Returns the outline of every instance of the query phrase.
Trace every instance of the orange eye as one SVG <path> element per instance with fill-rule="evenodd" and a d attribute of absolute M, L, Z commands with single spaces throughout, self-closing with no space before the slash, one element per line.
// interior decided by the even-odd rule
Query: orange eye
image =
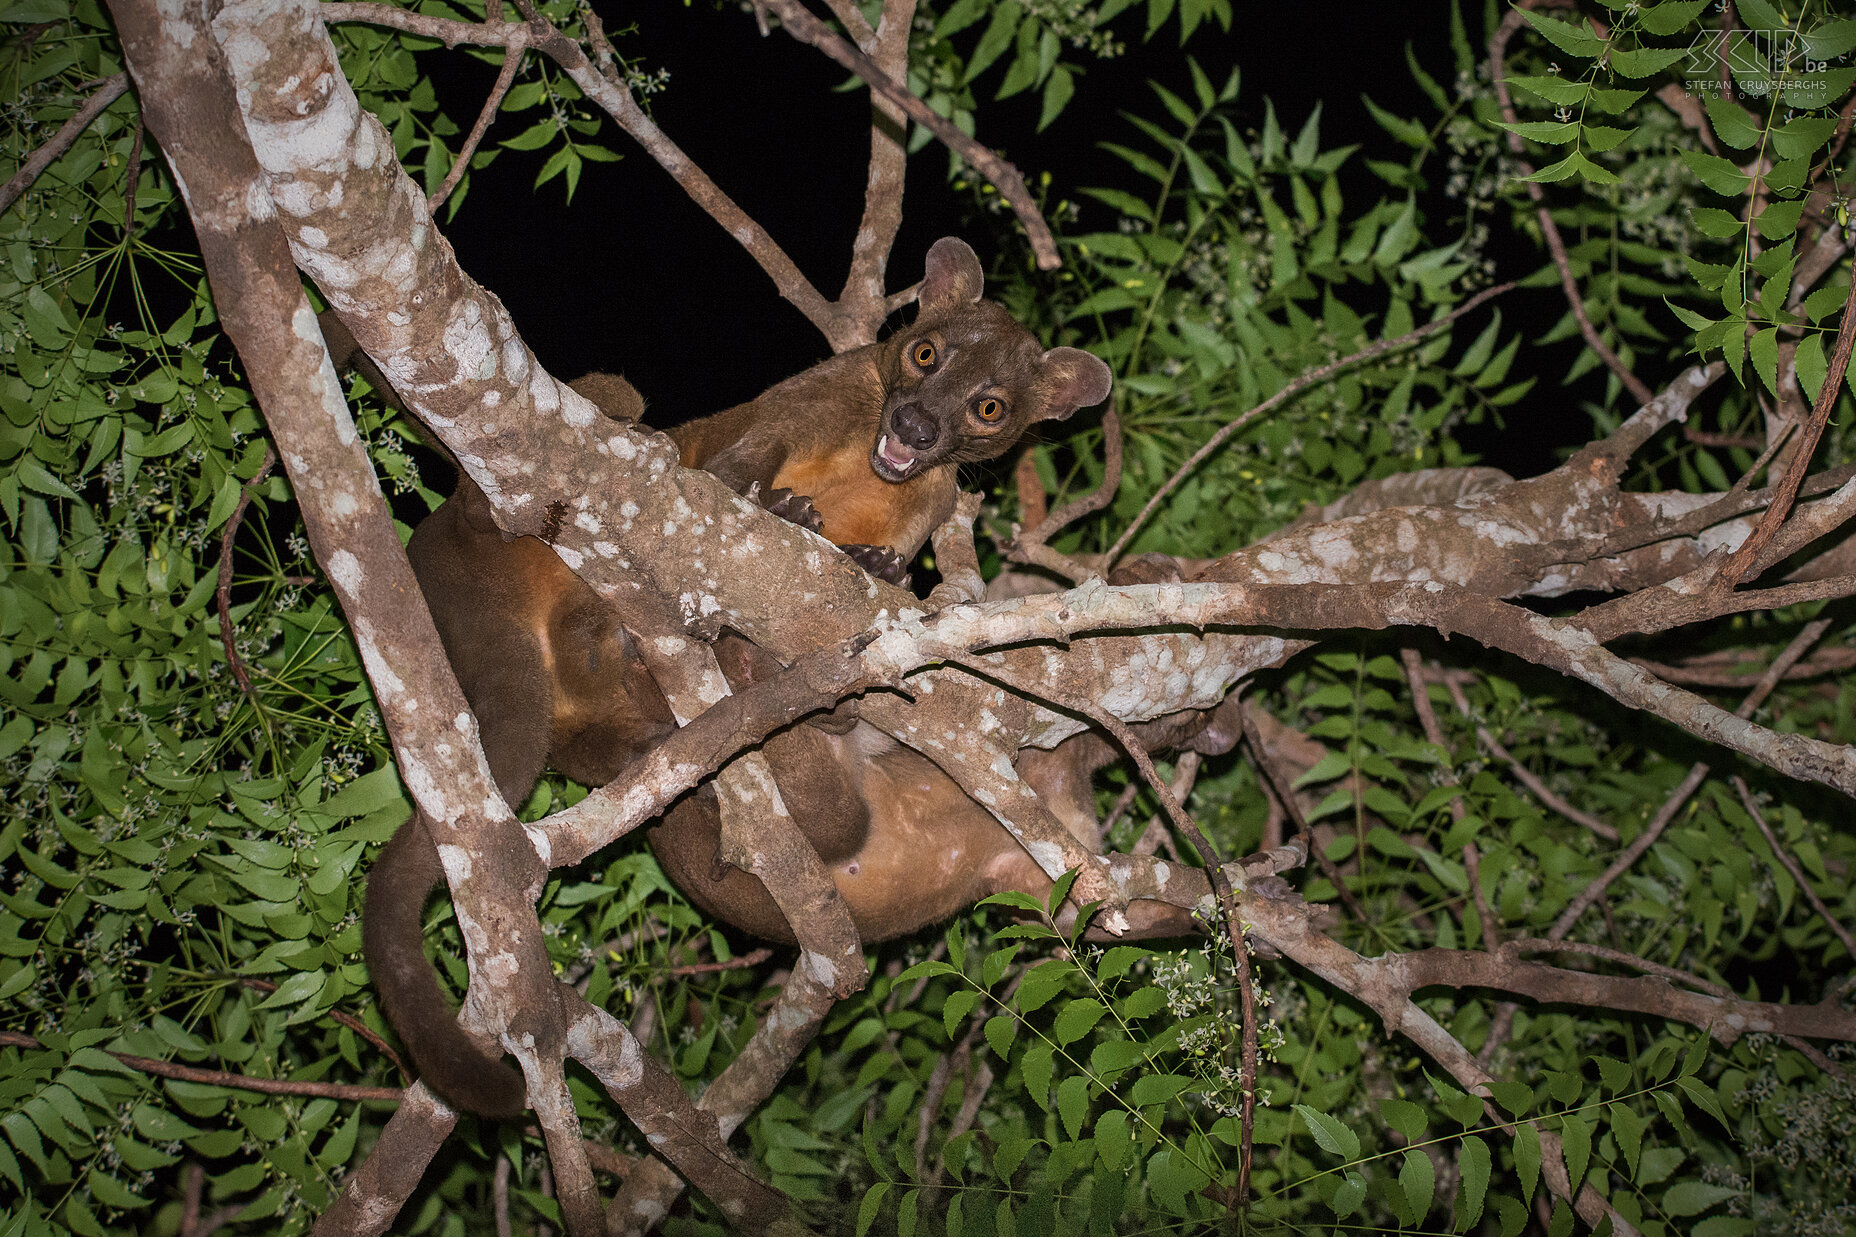
<path fill-rule="evenodd" d="M 936 361 L 937 355 L 936 349 L 931 342 L 925 340 L 919 342 L 913 347 L 911 355 L 915 364 L 922 369 L 932 368 Z"/>
<path fill-rule="evenodd" d="M 975 408 L 976 415 L 982 420 L 989 423 L 997 422 L 1004 414 L 1005 407 L 1002 401 L 994 397 L 986 397 L 978 402 Z"/>

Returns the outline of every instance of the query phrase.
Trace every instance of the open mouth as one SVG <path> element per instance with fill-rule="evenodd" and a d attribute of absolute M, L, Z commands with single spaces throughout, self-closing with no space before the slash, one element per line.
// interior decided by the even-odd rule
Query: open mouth
<path fill-rule="evenodd" d="M 873 450 L 871 460 L 874 471 L 889 480 L 899 481 L 907 478 L 919 464 L 919 458 L 907 448 L 885 433 L 879 436 Z"/>

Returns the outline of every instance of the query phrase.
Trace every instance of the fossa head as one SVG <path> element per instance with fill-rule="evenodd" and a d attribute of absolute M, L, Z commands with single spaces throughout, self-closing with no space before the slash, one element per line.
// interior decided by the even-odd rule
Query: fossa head
<path fill-rule="evenodd" d="M 1003 454 L 1035 421 L 1066 418 L 1078 408 L 1098 403 L 1107 396 L 1113 382 L 1107 364 L 1091 354 L 1072 347 L 1045 348 L 1001 306 L 981 299 L 984 275 L 976 254 L 964 241 L 950 237 L 935 242 L 928 254 L 916 321 L 886 342 L 882 363 L 886 395 L 871 459 L 872 470 L 885 481 L 904 482 L 940 464 L 985 460 Z"/>

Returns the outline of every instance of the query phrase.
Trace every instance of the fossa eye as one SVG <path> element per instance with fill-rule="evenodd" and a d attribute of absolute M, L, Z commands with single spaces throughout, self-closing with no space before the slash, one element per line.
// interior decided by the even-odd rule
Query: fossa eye
<path fill-rule="evenodd" d="M 931 342 L 924 340 L 916 343 L 911 350 L 911 358 L 918 367 L 925 370 L 933 368 L 938 358 L 937 350 Z"/>
<path fill-rule="evenodd" d="M 1005 412 L 1005 406 L 1002 400 L 995 397 L 985 397 L 978 401 L 974 408 L 975 414 L 983 421 L 987 423 L 995 423 L 1002 418 Z"/>

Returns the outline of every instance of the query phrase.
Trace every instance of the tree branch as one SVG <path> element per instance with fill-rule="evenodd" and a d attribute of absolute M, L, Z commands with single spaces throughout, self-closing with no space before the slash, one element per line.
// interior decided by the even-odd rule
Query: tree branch
<path fill-rule="evenodd" d="M 0 213 L 6 211 L 45 170 L 68 150 L 82 132 L 128 88 L 127 74 L 119 72 L 107 78 L 53 136 L 39 146 L 0 188 Z"/>

